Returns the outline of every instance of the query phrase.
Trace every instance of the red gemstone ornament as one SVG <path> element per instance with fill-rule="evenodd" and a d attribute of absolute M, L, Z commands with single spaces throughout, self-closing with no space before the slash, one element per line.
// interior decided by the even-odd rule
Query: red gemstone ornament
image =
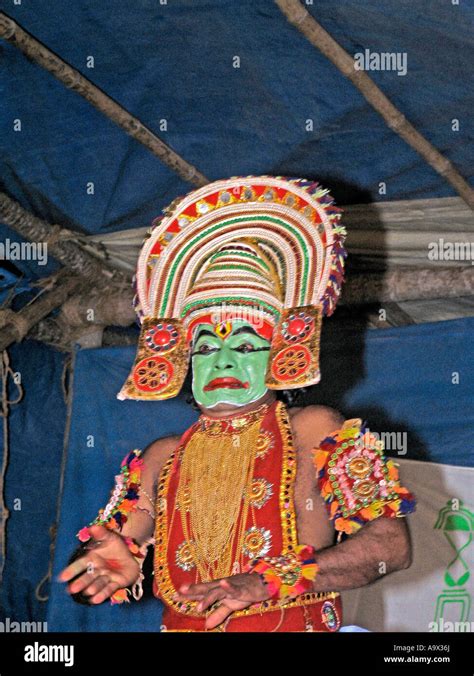
<path fill-rule="evenodd" d="M 166 325 L 160 323 L 148 330 L 145 335 L 145 341 L 147 346 L 152 350 L 158 352 L 166 352 L 175 348 L 178 342 L 178 333 L 175 327 L 171 324 Z"/>
<path fill-rule="evenodd" d="M 302 342 L 308 338 L 314 332 L 314 319 L 310 316 L 303 312 L 294 315 L 290 315 L 287 321 L 282 324 L 282 337 L 285 342 L 292 344 Z"/>
<path fill-rule="evenodd" d="M 171 339 L 171 333 L 167 330 L 159 330 L 161 331 L 157 331 L 154 335 L 154 340 L 155 344 L 160 345 L 164 345 L 168 343 Z"/>
<path fill-rule="evenodd" d="M 301 318 L 295 318 L 289 322 L 287 329 L 288 333 L 293 336 L 301 334 L 306 326 L 304 320 Z"/>

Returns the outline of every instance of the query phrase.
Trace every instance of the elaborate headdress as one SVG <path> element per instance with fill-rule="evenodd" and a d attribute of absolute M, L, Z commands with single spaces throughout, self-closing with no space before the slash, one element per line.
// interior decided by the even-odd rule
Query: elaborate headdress
<path fill-rule="evenodd" d="M 142 326 L 134 366 L 117 398 L 122 399 L 151 400 L 171 398 L 179 393 L 186 375 L 194 326 L 201 322 L 213 323 L 217 335 L 225 336 L 230 318 L 240 317 L 250 322 L 259 334 L 272 342 L 265 385 L 271 389 L 290 389 L 319 383 L 319 345 L 322 315 L 332 315 L 340 294 L 346 253 L 343 244 L 346 232 L 339 223 L 340 212 L 326 190 L 308 180 L 252 175 L 213 182 L 174 201 L 152 225 L 139 255 L 136 279 L 135 307 Z"/>

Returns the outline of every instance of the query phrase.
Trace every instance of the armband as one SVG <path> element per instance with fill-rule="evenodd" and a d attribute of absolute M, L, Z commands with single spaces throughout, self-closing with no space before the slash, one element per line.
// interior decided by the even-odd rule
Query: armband
<path fill-rule="evenodd" d="M 126 522 L 130 513 L 136 510 L 139 496 L 143 463 L 140 450 L 136 449 L 126 455 L 121 464 L 120 474 L 116 475 L 115 480 L 115 487 L 112 493 L 109 501 L 105 508 L 100 510 L 98 516 L 88 525 L 102 525 L 112 530 L 121 531 L 123 526 Z M 88 531 L 88 527 L 84 527 L 77 535 L 80 541 L 85 542 L 90 538 Z"/>
<path fill-rule="evenodd" d="M 340 430 L 325 439 L 314 453 L 314 462 L 316 469 L 319 490 L 328 510 L 330 519 L 340 533 L 352 534 L 361 528 L 363 524 L 379 517 L 403 517 L 415 510 L 416 500 L 408 490 L 400 485 L 397 467 L 392 460 L 386 460 L 383 453 L 384 445 L 375 435 L 370 433 L 360 419 L 352 419 L 346 421 Z"/>
<path fill-rule="evenodd" d="M 128 602 L 130 593 L 137 601 L 143 595 L 142 582 L 144 578 L 142 568 L 147 549 L 152 540 L 148 540 L 141 546 L 132 538 L 121 535 L 120 531 L 128 519 L 129 514 L 136 510 L 139 496 L 143 463 L 140 450 L 136 449 L 127 454 L 121 464 L 120 474 L 115 476 L 115 485 L 108 503 L 105 508 L 100 510 L 95 520 L 78 532 L 77 537 L 82 543 L 86 543 L 91 538 L 89 527 L 93 525 L 101 525 L 116 532 L 123 540 L 139 565 L 140 571 L 138 578 L 132 586 L 131 592 L 128 588 L 118 589 L 110 598 L 112 604 Z"/>
<path fill-rule="evenodd" d="M 273 557 L 267 556 L 252 560 L 245 568 L 245 572 L 259 574 L 270 594 L 270 598 L 283 600 L 293 598 L 308 591 L 312 590 L 312 583 L 316 576 L 319 568 L 316 562 L 314 548 L 307 545 L 300 545 L 292 552 L 279 556 Z"/>

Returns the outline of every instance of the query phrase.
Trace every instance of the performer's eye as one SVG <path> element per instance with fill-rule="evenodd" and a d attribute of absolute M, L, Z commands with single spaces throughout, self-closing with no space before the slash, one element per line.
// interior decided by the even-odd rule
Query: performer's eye
<path fill-rule="evenodd" d="M 203 343 L 191 354 L 196 355 L 196 354 L 201 355 L 207 355 L 212 353 L 218 350 L 218 348 L 205 343 Z"/>
<path fill-rule="evenodd" d="M 256 349 L 255 348 L 251 343 L 247 342 L 235 348 L 232 349 L 237 352 L 246 354 L 254 351 Z"/>

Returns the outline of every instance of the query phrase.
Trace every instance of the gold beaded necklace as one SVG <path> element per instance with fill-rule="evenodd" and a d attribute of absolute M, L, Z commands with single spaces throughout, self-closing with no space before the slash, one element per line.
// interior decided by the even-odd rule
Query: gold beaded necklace
<path fill-rule="evenodd" d="M 193 555 L 194 560 L 202 582 L 229 576 L 242 550 L 244 535 L 252 492 L 251 487 L 257 450 L 257 442 L 263 417 L 269 406 L 265 405 L 248 414 L 219 420 L 201 417 L 199 426 L 186 445 L 181 462 L 179 482 L 176 498 L 180 511 L 183 533 Z"/>

